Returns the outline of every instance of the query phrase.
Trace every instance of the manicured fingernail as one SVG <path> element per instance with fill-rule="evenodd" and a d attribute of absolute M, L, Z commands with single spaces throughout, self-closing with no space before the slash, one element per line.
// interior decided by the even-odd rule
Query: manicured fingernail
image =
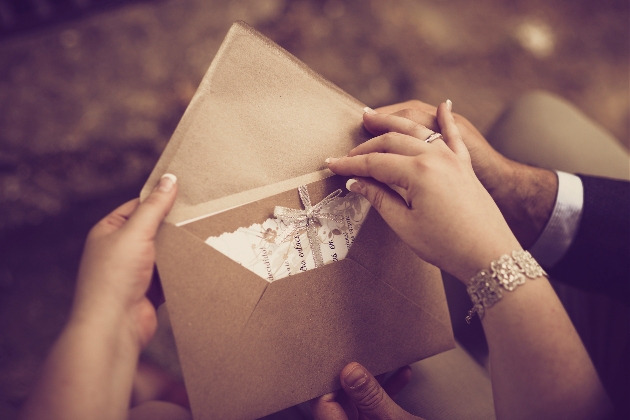
<path fill-rule="evenodd" d="M 346 188 L 350 191 L 357 193 L 361 193 L 364 187 L 364 184 L 360 181 L 357 180 L 353 178 L 352 178 L 348 180 L 346 184 Z"/>
<path fill-rule="evenodd" d="M 324 161 L 326 162 L 324 163 L 331 164 L 339 160 L 339 158 L 334 158 L 330 157 L 332 158 L 328 158 Z"/>
<path fill-rule="evenodd" d="M 366 107 L 363 109 L 364 113 L 369 114 L 376 114 L 377 112 L 372 109 L 368 107 Z"/>
<path fill-rule="evenodd" d="M 449 99 L 447 99 L 446 102 L 447 109 L 450 111 L 452 110 L 452 101 Z"/>
<path fill-rule="evenodd" d="M 344 378 L 344 381 L 347 386 L 351 388 L 356 388 L 364 384 L 367 380 L 367 375 L 364 369 L 360 365 L 356 365 Z"/>
<path fill-rule="evenodd" d="M 172 190 L 177 180 L 177 178 L 174 174 L 167 173 L 162 176 L 158 185 L 156 189 L 159 191 L 164 192 L 168 192 Z"/>

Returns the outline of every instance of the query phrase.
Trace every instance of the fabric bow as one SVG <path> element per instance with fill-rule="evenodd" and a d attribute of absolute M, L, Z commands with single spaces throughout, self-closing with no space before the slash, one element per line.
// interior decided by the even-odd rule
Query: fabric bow
<path fill-rule="evenodd" d="M 279 244 L 283 243 L 306 230 L 316 268 L 324 265 L 322 254 L 317 233 L 317 228 L 315 221 L 319 219 L 329 219 L 341 225 L 344 220 L 341 214 L 326 213 L 322 211 L 323 207 L 330 203 L 341 194 L 342 190 L 339 189 L 330 194 L 317 204 L 312 207 L 306 184 L 298 188 L 300 197 L 305 209 L 301 210 L 293 209 L 280 206 L 276 206 L 274 210 L 274 217 L 282 221 L 288 227 L 276 237 L 276 243 Z"/>

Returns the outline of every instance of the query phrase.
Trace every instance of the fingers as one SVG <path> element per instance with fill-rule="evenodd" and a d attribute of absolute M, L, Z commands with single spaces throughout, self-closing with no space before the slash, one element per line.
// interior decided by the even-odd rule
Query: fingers
<path fill-rule="evenodd" d="M 406 386 L 407 386 L 411 379 L 412 371 L 410 366 L 404 366 L 396 371 L 385 383 L 383 387 L 385 391 L 390 397 L 392 400 L 396 400 L 396 398 L 400 391 Z"/>
<path fill-rule="evenodd" d="M 439 131 L 439 126 L 435 114 L 435 110 L 431 113 L 424 112 L 420 110 L 411 108 L 407 108 L 393 113 L 391 115 L 402 117 L 424 126 L 433 131 Z M 369 132 L 375 136 L 377 136 L 385 133 L 385 131 L 380 131 L 379 127 L 374 125 L 372 119 L 368 118 L 364 118 L 364 125 Z"/>
<path fill-rule="evenodd" d="M 409 221 L 408 219 L 410 210 L 406 202 L 400 194 L 389 187 L 389 186 L 369 178 L 351 178 L 346 185 L 347 189 L 351 191 L 364 196 L 392 229 L 397 233 L 404 232 L 405 226 Z"/>
<path fill-rule="evenodd" d="M 394 132 L 390 132 L 369 140 L 359 145 L 349 152 L 348 156 L 353 156 L 372 153 L 392 153 L 407 156 L 415 156 L 426 150 L 426 144 L 414 137 Z M 430 129 L 426 132 L 430 134 Z"/>
<path fill-rule="evenodd" d="M 437 112 L 437 119 L 440 126 L 444 141 L 447 145 L 457 156 L 468 157 L 468 151 L 463 141 L 462 137 L 451 112 L 452 104 L 450 100 L 447 100 L 446 102 L 439 105 Z"/>
<path fill-rule="evenodd" d="M 389 132 L 395 132 L 408 135 L 423 140 L 430 135 L 433 130 L 431 130 L 422 124 L 400 116 L 387 114 L 382 114 L 370 112 L 366 112 L 363 116 L 364 124 L 369 131 L 373 134 L 378 135 Z"/>
<path fill-rule="evenodd" d="M 156 400 L 148 401 L 138 406 L 131 408 L 128 413 L 126 419 L 129 420 L 161 419 L 178 420 L 191 420 L 192 416 L 190 411 L 176 404 L 168 402 Z"/>
<path fill-rule="evenodd" d="M 134 378 L 131 399 L 131 406 L 135 406 L 150 400 L 161 400 L 176 403 L 185 407 L 190 408 L 183 383 L 170 374 L 154 365 L 139 361 Z"/>
<path fill-rule="evenodd" d="M 369 201 L 373 208 L 377 210 L 388 224 L 396 231 L 400 225 L 404 223 L 409 209 L 403 198 L 396 192 L 386 185 L 372 180 L 368 178 L 353 178 L 347 181 L 346 187 L 351 191 L 362 195 Z"/>
<path fill-rule="evenodd" d="M 342 406 L 336 400 L 336 393 L 325 394 L 310 401 L 310 407 L 314 420 L 349 420 Z"/>
<path fill-rule="evenodd" d="M 437 122 L 436 115 L 436 108 L 433 108 L 432 112 L 424 112 L 418 109 L 409 108 L 401 110 L 392 114 L 401 117 L 411 120 L 417 123 L 421 124 L 434 131 L 439 131 L 439 126 Z"/>
<path fill-rule="evenodd" d="M 425 141 L 429 136 L 435 132 L 421 124 L 406 118 L 395 115 L 379 114 L 366 112 L 364 115 L 364 124 L 369 124 L 374 132 L 389 132 L 384 136 L 392 137 L 391 132 L 395 132 L 416 138 L 418 145 L 415 146 L 421 151 L 442 148 L 447 149 L 441 138 L 432 141 L 429 149 L 423 149 L 428 145 Z M 359 146 L 351 151 L 349 155 L 353 155 L 357 149 L 362 149 L 363 144 Z"/>
<path fill-rule="evenodd" d="M 412 100 L 404 102 L 390 105 L 382 107 L 376 109 L 377 112 L 382 113 L 387 113 L 389 114 L 398 112 L 404 109 L 413 109 L 418 110 L 422 112 L 431 114 L 435 115 L 436 111 L 436 107 L 418 100 Z"/>
<path fill-rule="evenodd" d="M 408 418 L 412 418 L 412 416 L 397 405 L 387 394 L 377 381 L 364 367 L 357 363 L 351 363 L 342 370 L 340 377 L 342 386 L 349 398 L 355 405 L 360 413 L 368 419 L 373 420 L 391 418 L 401 419 Z"/>
<path fill-rule="evenodd" d="M 113 211 L 110 215 L 120 220 L 126 221 L 133 213 L 139 204 L 139 199 L 136 198 L 125 203 L 120 206 Z"/>
<path fill-rule="evenodd" d="M 109 234 L 121 228 L 135 210 L 140 202 L 137 198 L 133 200 L 129 201 L 120 206 L 96 224 L 90 232 L 90 237 L 96 237 Z"/>
<path fill-rule="evenodd" d="M 177 179 L 173 174 L 165 174 L 160 180 L 158 184 L 148 197 L 138 206 L 136 210 L 131 216 L 124 228 L 141 235 L 144 239 L 153 240 L 159 226 L 170 210 L 175 200 L 177 189 L 176 181 Z"/>
<path fill-rule="evenodd" d="M 393 185 L 406 189 L 408 185 L 408 178 L 407 171 L 404 169 L 407 164 L 410 157 L 394 154 L 376 153 L 362 155 L 349 157 L 335 158 L 330 158 L 326 160 L 330 170 L 339 175 L 348 176 L 352 176 L 371 177 L 386 184 Z"/>

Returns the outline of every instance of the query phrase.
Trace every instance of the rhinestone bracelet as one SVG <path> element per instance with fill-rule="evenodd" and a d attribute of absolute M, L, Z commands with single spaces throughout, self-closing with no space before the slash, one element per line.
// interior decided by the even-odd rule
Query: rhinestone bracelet
<path fill-rule="evenodd" d="M 478 272 L 471 280 L 467 287 L 467 291 L 470 296 L 474 306 L 468 313 L 466 320 L 468 325 L 476 312 L 482 320 L 485 313 L 485 309 L 491 307 L 501 299 L 503 295 L 502 288 L 508 291 L 512 291 L 517 287 L 525 282 L 526 277 L 533 279 L 543 276 L 547 276 L 547 274 L 531 255 L 528 251 L 518 250 L 512 252 L 512 255 L 505 254 L 495 261 L 491 262 L 489 271 L 484 269 Z"/>

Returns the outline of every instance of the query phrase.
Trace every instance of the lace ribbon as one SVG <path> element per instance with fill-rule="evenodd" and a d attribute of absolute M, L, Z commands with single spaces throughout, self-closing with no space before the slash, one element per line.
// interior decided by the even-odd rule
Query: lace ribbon
<path fill-rule="evenodd" d="M 274 217 L 282 221 L 287 227 L 276 237 L 276 243 L 280 244 L 289 240 L 305 231 L 307 232 L 308 241 L 311 248 L 315 265 L 316 268 L 324 265 L 323 259 L 317 233 L 317 222 L 321 219 L 328 219 L 334 221 L 339 224 L 343 224 L 343 215 L 324 212 L 323 207 L 330 203 L 341 194 L 342 190 L 339 189 L 330 194 L 317 204 L 313 206 L 310 199 L 306 185 L 298 187 L 300 197 L 305 209 L 301 210 L 293 209 L 280 206 L 276 206 L 274 210 Z"/>

